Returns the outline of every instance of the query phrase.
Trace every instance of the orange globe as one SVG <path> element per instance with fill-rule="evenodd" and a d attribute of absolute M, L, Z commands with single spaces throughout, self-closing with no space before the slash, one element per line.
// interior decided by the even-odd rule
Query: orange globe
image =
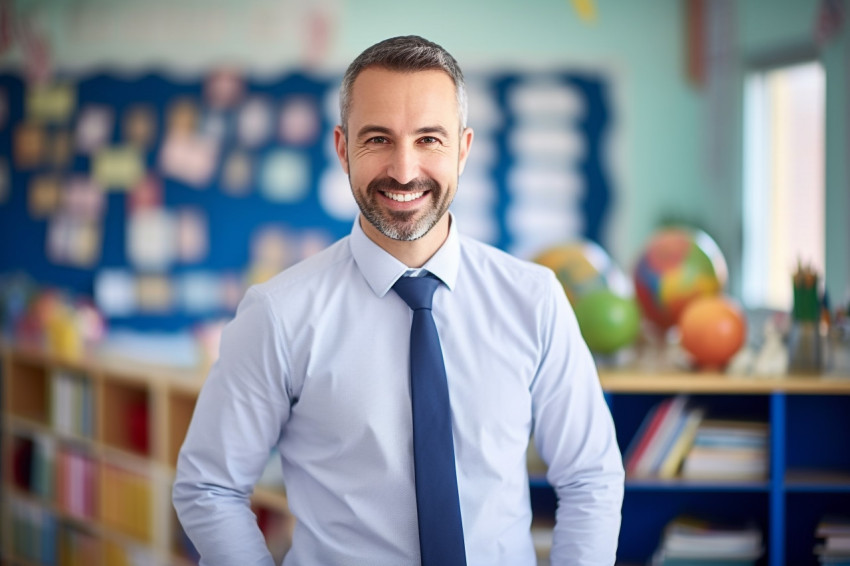
<path fill-rule="evenodd" d="M 697 298 L 687 305 L 680 318 L 681 345 L 690 355 L 695 365 L 702 368 L 722 369 L 745 343 L 747 327 L 745 315 L 733 300 L 722 295 Z"/>

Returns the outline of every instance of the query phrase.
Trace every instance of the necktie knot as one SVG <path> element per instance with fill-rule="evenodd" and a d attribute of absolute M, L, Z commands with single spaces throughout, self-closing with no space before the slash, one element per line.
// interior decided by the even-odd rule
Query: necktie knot
<path fill-rule="evenodd" d="M 429 276 L 422 277 L 402 277 L 397 280 L 393 287 L 395 291 L 408 305 L 412 310 L 427 309 L 431 310 L 434 293 L 440 284 L 440 281 L 433 277 Z"/>

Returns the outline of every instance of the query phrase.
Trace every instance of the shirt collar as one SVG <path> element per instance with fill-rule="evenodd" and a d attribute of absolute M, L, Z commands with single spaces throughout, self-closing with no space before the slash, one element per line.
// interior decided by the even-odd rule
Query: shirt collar
<path fill-rule="evenodd" d="M 401 262 L 370 239 L 364 232 L 360 224 L 360 214 L 355 219 L 350 238 L 351 251 L 360 271 L 376 295 L 382 297 L 391 289 L 397 279 L 405 275 L 411 269 Z M 450 214 L 449 236 L 444 243 L 422 268 L 442 280 L 450 290 L 454 287 L 457 277 L 460 258 L 460 243 L 454 216 Z"/>

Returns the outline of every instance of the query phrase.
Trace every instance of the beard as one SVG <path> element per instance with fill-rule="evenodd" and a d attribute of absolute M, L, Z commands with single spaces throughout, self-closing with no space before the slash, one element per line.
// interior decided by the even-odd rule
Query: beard
<path fill-rule="evenodd" d="M 412 241 L 422 238 L 434 227 L 447 211 L 451 203 L 450 191 L 443 188 L 433 179 L 416 179 L 404 185 L 390 178 L 375 179 L 368 184 L 365 193 L 351 190 L 363 216 L 380 232 L 392 240 Z M 383 208 L 379 202 L 379 193 L 388 191 L 397 192 L 412 192 L 429 191 L 431 199 L 431 204 L 426 211 L 394 211 Z"/>

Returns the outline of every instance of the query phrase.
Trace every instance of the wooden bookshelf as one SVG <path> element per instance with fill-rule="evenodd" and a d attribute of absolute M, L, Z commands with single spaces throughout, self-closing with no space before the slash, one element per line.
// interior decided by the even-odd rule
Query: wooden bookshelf
<path fill-rule="evenodd" d="M 3 390 L 2 436 L 2 522 L 0 562 L 12 566 L 70 563 L 104 566 L 133 563 L 131 555 L 151 564 L 190 566 L 196 562 L 171 505 L 171 490 L 179 451 L 207 370 L 173 370 L 107 359 L 67 360 L 33 348 L 0 344 L 0 374 Z M 264 522 L 282 532 L 266 533 L 272 552 L 280 555 L 291 535 L 291 520 L 284 492 L 258 487 L 251 505 Z"/>

